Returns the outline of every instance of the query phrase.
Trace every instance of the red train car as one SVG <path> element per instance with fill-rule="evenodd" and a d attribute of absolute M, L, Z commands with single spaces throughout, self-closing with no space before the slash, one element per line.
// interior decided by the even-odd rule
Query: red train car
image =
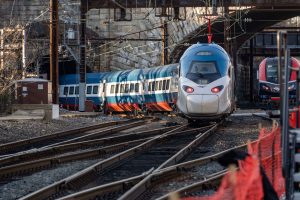
<path fill-rule="evenodd" d="M 259 67 L 258 78 L 259 78 L 258 93 L 260 102 L 264 105 L 266 105 L 271 109 L 278 106 L 280 99 L 280 87 L 278 77 L 278 57 L 273 57 L 275 58 L 266 58 L 260 63 Z M 289 92 L 289 98 L 291 102 L 295 102 L 296 96 L 296 71 L 294 70 L 290 70 L 289 77 L 289 84 L 288 88 Z M 300 61 L 293 57 L 292 56 L 289 60 L 290 66 L 293 68 L 299 68 L 300 66 Z"/>

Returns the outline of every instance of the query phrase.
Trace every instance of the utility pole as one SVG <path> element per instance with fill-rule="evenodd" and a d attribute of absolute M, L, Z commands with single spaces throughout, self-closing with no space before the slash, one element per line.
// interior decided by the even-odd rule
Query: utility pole
<path fill-rule="evenodd" d="M 52 104 L 58 104 L 58 93 L 59 95 L 58 86 L 58 26 L 59 22 L 58 13 L 58 0 L 50 0 L 50 79 L 52 82 Z"/>
<path fill-rule="evenodd" d="M 24 79 L 26 76 L 26 29 L 25 31 L 26 27 L 22 32 L 23 37 L 22 44 L 22 78 Z"/>
<path fill-rule="evenodd" d="M 163 28 L 163 64 L 166 65 L 169 63 L 168 54 L 168 35 L 169 37 L 168 32 L 168 25 L 167 21 L 164 21 Z"/>
<path fill-rule="evenodd" d="M 79 111 L 84 112 L 85 110 L 85 106 L 86 94 L 85 89 L 86 91 L 86 65 L 85 61 L 86 45 L 86 38 L 85 40 L 86 34 L 86 13 L 87 11 L 86 2 L 85 0 L 81 0 L 80 15 L 80 61 L 79 74 L 80 76 L 79 81 L 80 79 L 79 86 Z"/>
<path fill-rule="evenodd" d="M 225 6 L 224 9 L 225 20 L 224 23 L 224 49 L 231 55 L 232 51 L 231 53 L 230 42 L 230 19 L 228 19 L 229 14 L 229 10 L 228 6 Z"/>
<path fill-rule="evenodd" d="M 253 100 L 253 67 L 254 69 L 253 60 L 253 39 L 254 38 L 250 39 L 250 52 L 249 63 L 250 71 L 249 69 L 250 73 L 249 75 L 250 79 L 250 101 L 252 104 Z"/>

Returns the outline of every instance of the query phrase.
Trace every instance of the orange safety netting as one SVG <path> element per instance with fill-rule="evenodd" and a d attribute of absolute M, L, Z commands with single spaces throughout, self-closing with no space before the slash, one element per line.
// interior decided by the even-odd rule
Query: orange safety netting
<path fill-rule="evenodd" d="M 268 191 L 264 191 L 262 170 L 264 172 L 271 186 L 275 189 L 274 195 L 280 197 L 285 193 L 284 179 L 282 173 L 281 162 L 282 164 L 280 142 L 281 144 L 280 129 L 276 128 L 271 131 L 267 131 L 266 129 L 261 129 L 258 140 L 248 145 L 248 156 L 243 160 L 239 160 L 238 164 L 239 170 L 230 170 L 223 178 L 217 192 L 210 196 L 198 197 L 192 197 L 184 198 L 184 200 L 262 200 L 266 196 Z"/>

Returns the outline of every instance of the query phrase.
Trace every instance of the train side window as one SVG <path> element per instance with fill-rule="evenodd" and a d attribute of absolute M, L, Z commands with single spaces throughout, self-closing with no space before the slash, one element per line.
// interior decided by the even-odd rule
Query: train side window
<path fill-rule="evenodd" d="M 169 90 L 170 86 L 170 80 L 168 78 L 166 85 L 166 90 Z"/>
<path fill-rule="evenodd" d="M 139 91 L 139 83 L 135 83 L 135 92 L 138 93 Z"/>
<path fill-rule="evenodd" d="M 159 81 L 155 81 L 155 90 L 156 92 L 159 88 Z"/>
<path fill-rule="evenodd" d="M 163 83 L 162 90 L 166 90 L 166 80 L 163 80 Z"/>
<path fill-rule="evenodd" d="M 125 93 L 129 93 L 129 84 L 125 84 Z"/>
<path fill-rule="evenodd" d="M 110 94 L 114 94 L 115 90 L 115 85 L 111 85 L 110 90 Z"/>
<path fill-rule="evenodd" d="M 68 87 L 64 87 L 64 93 L 62 94 L 67 95 L 68 95 Z"/>
<path fill-rule="evenodd" d="M 91 94 L 92 90 L 92 86 L 87 86 L 87 94 Z"/>
<path fill-rule="evenodd" d="M 119 93 L 119 84 L 116 84 L 115 94 L 116 92 L 116 94 Z"/>
<path fill-rule="evenodd" d="M 159 81 L 159 90 L 162 90 L 162 81 L 163 80 Z"/>
<path fill-rule="evenodd" d="M 153 81 L 152 84 L 152 91 L 155 91 L 155 81 Z"/>
<path fill-rule="evenodd" d="M 123 84 L 120 85 L 121 89 L 120 87 L 120 93 L 124 93 L 125 85 Z"/>
<path fill-rule="evenodd" d="M 130 93 L 134 92 L 134 83 L 131 83 L 130 86 Z"/>
<path fill-rule="evenodd" d="M 69 89 L 69 95 L 73 95 L 74 93 L 74 86 L 71 86 Z"/>
<path fill-rule="evenodd" d="M 151 90 L 152 83 L 150 81 L 148 84 L 148 91 L 152 91 Z"/>
<path fill-rule="evenodd" d="M 78 95 L 79 93 L 79 86 L 76 86 L 75 89 L 75 94 Z"/>
<path fill-rule="evenodd" d="M 96 85 L 97 86 L 93 86 L 93 94 L 98 94 L 98 86 Z"/>

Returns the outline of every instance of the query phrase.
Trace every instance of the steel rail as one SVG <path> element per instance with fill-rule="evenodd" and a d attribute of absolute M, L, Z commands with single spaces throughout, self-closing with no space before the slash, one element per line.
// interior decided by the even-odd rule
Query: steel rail
<path fill-rule="evenodd" d="M 9 151 L 14 150 L 18 148 L 25 148 L 28 146 L 36 145 L 36 144 L 47 141 L 52 139 L 56 139 L 65 137 L 73 134 L 77 134 L 88 131 L 107 127 L 115 125 L 118 125 L 131 122 L 134 120 L 124 120 L 120 121 L 116 121 L 101 123 L 100 124 L 83 127 L 69 130 L 65 131 L 58 132 L 51 134 L 49 134 L 28 139 L 2 144 L 0 146 L 0 154 L 3 154 Z"/>
<path fill-rule="evenodd" d="M 41 147 L 43 148 L 47 148 L 56 146 L 69 143 L 81 141 L 89 139 L 91 139 L 95 138 L 99 136 L 104 136 L 108 134 L 112 134 L 122 130 L 129 129 L 128 127 L 133 127 L 141 125 L 145 123 L 147 121 L 142 120 L 138 120 L 138 121 L 133 122 L 129 124 L 122 125 L 118 127 L 112 128 L 108 128 L 104 130 L 97 131 L 93 131 L 93 132 L 82 136 L 71 139 L 56 143 L 47 146 Z"/>
<path fill-rule="evenodd" d="M 157 172 L 163 168 L 167 166 L 169 166 L 176 163 L 191 152 L 193 151 L 193 149 L 206 139 L 220 124 L 221 123 L 218 123 L 203 133 L 196 136 L 196 139 L 191 142 L 177 153 L 162 164 L 150 174 L 124 194 L 118 199 L 120 200 L 124 200 L 128 199 L 131 200 L 136 199 L 150 187 L 152 186 L 152 180 L 155 175 L 155 172 Z"/>
<path fill-rule="evenodd" d="M 117 192 L 119 191 L 124 192 L 142 180 L 149 174 L 154 170 L 152 169 L 140 175 L 121 180 L 106 184 L 95 187 L 85 190 L 66 196 L 57 199 L 59 200 L 78 199 L 94 199 L 98 196 L 103 196 L 108 194 Z"/>
<path fill-rule="evenodd" d="M 223 170 L 223 171 L 212 174 L 206 177 L 204 177 L 204 180 L 200 181 L 182 188 L 180 188 L 180 189 L 167 194 L 161 197 L 156 199 L 157 200 L 166 200 L 170 199 L 171 195 L 174 193 L 175 193 L 181 196 L 186 196 L 186 194 L 194 192 L 201 190 L 203 190 L 206 188 L 212 187 L 213 186 L 218 187 L 216 186 L 220 185 L 221 180 L 223 177 L 227 172 L 227 170 Z"/>
<path fill-rule="evenodd" d="M 82 185 L 81 181 L 85 179 L 85 182 L 89 181 L 95 177 L 96 177 L 98 173 L 103 172 L 108 169 L 131 157 L 146 150 L 159 141 L 166 138 L 182 132 L 178 132 L 186 128 L 187 125 L 183 125 L 154 138 L 147 141 L 137 146 L 117 154 L 107 159 L 101 161 L 87 168 L 60 181 L 54 183 L 37 191 L 20 198 L 20 200 L 31 199 L 42 199 L 52 197 L 56 195 L 61 193 L 64 189 L 68 188 L 69 189 L 76 188 L 80 185 Z"/>
<path fill-rule="evenodd" d="M 247 143 L 239 146 L 231 148 L 213 155 L 194 160 L 182 163 L 176 165 L 161 169 L 155 172 L 154 170 L 148 172 L 144 174 L 126 179 L 95 187 L 72 194 L 60 198 L 60 200 L 77 199 L 94 199 L 97 197 L 106 196 L 110 193 L 116 193 L 121 191 L 123 193 L 127 191 L 139 182 L 139 183 L 147 177 L 152 173 L 153 177 L 151 178 L 151 182 L 146 187 L 147 190 L 154 184 L 159 184 L 160 182 L 167 181 L 173 178 L 179 177 L 180 174 L 188 172 L 191 169 L 195 167 L 204 165 L 210 162 L 215 161 L 220 157 L 229 151 L 241 149 L 247 147 Z M 204 176 L 202 177 L 205 179 L 211 178 L 212 175 Z M 213 174 L 216 175 L 220 173 L 220 172 Z"/>
<path fill-rule="evenodd" d="M 35 159 L 40 159 L 48 156 L 60 154 L 79 149 L 84 149 L 98 145 L 112 144 L 114 143 L 123 142 L 128 140 L 141 138 L 144 137 L 148 137 L 154 135 L 161 134 L 172 129 L 177 127 L 178 126 L 174 126 L 172 127 L 160 128 L 156 129 L 138 132 L 131 133 L 122 135 L 108 137 L 104 138 L 72 143 L 46 148 L 41 149 L 37 149 L 33 151 L 24 153 L 25 154 L 17 154 L 14 156 L 12 156 L 0 159 L 0 166 L 5 166 L 15 164 L 22 162 L 30 161 L 34 158 Z"/>
<path fill-rule="evenodd" d="M 97 157 L 103 157 L 106 155 L 111 154 L 115 152 L 117 152 L 141 143 L 150 138 L 146 138 L 144 139 L 140 139 L 132 141 L 109 146 L 93 150 L 76 153 L 69 154 L 67 155 L 57 156 L 39 160 L 12 165 L 6 167 L 0 168 L 0 180 L 12 178 L 14 176 L 19 176 L 24 174 L 31 173 L 38 171 L 42 169 L 54 167 L 60 164 L 77 160 L 89 159 Z"/>

